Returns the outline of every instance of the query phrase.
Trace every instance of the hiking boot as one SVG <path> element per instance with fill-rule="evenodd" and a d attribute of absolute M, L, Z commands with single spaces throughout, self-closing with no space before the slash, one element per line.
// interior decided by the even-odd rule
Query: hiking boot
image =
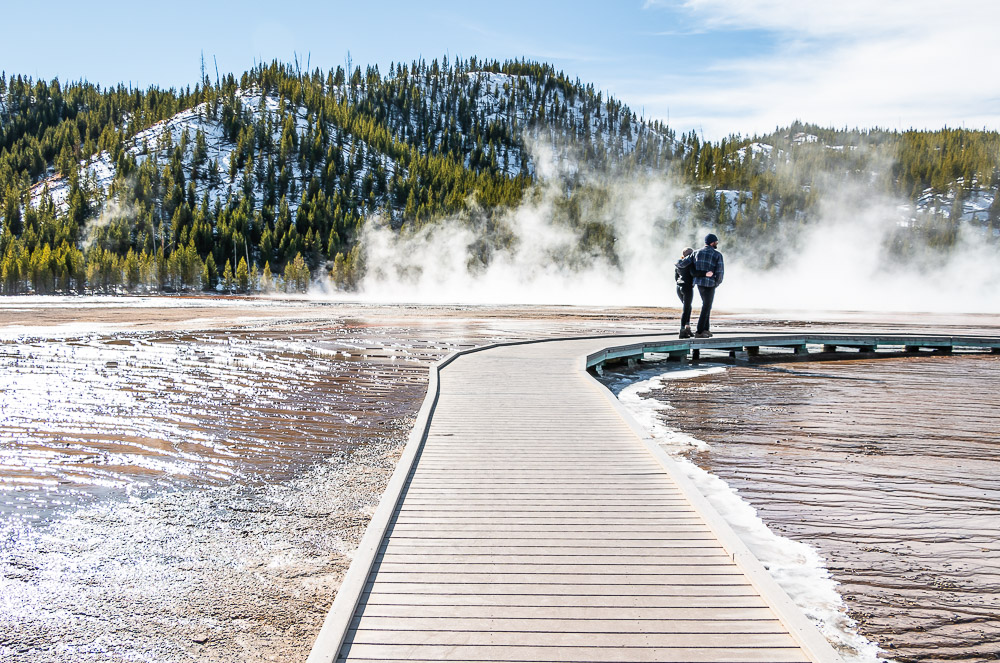
<path fill-rule="evenodd" d="M 713 334 L 709 331 L 699 331 L 693 336 L 696 338 L 709 338 L 713 336 Z"/>
<path fill-rule="evenodd" d="M 688 326 L 681 329 L 679 335 L 679 339 L 685 339 L 693 337 L 694 335 L 690 327 Z"/>

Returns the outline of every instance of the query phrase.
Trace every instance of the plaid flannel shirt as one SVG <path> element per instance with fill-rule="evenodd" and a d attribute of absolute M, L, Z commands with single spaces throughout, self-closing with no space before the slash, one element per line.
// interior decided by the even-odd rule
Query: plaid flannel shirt
<path fill-rule="evenodd" d="M 694 282 L 697 286 L 717 287 L 722 284 L 724 273 L 724 263 L 722 253 L 711 246 L 706 245 L 695 253 L 695 269 L 697 274 L 703 274 L 710 271 L 714 273 L 712 277 L 702 276 L 696 276 Z"/>

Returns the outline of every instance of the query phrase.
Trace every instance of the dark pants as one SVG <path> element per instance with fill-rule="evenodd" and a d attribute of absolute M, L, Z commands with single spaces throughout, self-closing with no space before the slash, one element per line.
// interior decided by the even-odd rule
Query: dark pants
<path fill-rule="evenodd" d="M 690 320 L 692 311 L 693 297 L 693 284 L 686 286 L 677 286 L 677 294 L 682 304 L 682 312 L 680 326 L 681 330 L 690 325 Z"/>
<path fill-rule="evenodd" d="M 699 284 L 698 288 L 702 302 L 702 306 L 696 332 L 702 332 L 709 331 L 710 323 L 710 317 L 715 291 L 715 287 L 701 286 Z"/>

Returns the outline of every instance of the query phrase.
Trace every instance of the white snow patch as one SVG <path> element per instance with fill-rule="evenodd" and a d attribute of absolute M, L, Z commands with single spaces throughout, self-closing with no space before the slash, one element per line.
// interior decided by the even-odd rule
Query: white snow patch
<path fill-rule="evenodd" d="M 798 132 L 793 134 L 791 138 L 792 143 L 799 145 L 806 143 L 814 143 L 819 141 L 818 136 L 811 134 L 803 132 Z"/>

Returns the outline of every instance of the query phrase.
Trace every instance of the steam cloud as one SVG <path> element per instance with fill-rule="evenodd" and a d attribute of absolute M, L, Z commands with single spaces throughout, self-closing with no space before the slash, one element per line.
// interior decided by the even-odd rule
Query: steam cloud
<path fill-rule="evenodd" d="M 661 305 L 674 299 L 672 263 L 684 240 L 667 231 L 682 222 L 677 210 L 690 196 L 690 191 L 666 178 L 643 178 L 632 182 L 579 171 L 574 160 L 561 157 L 549 149 L 537 147 L 533 150 L 540 189 L 518 208 L 503 216 L 493 228 L 473 214 L 471 218 L 456 219 L 398 234 L 377 221 L 366 225 L 362 241 L 366 251 L 367 273 L 360 287 L 366 300 L 431 303 L 538 304 L 612 305 L 616 304 Z M 578 186 L 589 187 L 602 202 L 598 209 L 581 209 L 583 223 L 575 226 L 564 222 L 565 184 L 571 180 Z M 584 247 L 588 222 L 614 229 L 614 256 Z M 480 258 L 485 245 L 488 261 Z"/>
<path fill-rule="evenodd" d="M 995 246 L 982 242 L 981 229 L 962 228 L 954 251 L 938 254 L 925 248 L 902 262 L 885 247 L 912 215 L 909 202 L 876 193 L 874 187 L 829 177 L 816 216 L 807 223 L 767 235 L 765 240 L 741 245 L 694 212 L 694 202 L 703 195 L 664 175 L 614 175 L 581 171 L 576 160 L 537 145 L 533 151 L 540 188 L 516 209 L 492 221 L 476 213 L 398 233 L 377 220 L 368 223 L 362 236 L 368 270 L 360 286 L 364 300 L 423 303 L 624 305 L 676 306 L 672 265 L 685 246 L 699 247 L 706 232 L 719 233 L 726 258 L 726 277 L 715 302 L 718 307 L 744 309 L 972 312 L 1000 312 L 1000 263 Z M 566 192 L 569 184 L 592 192 L 602 203 L 580 209 L 575 223 L 566 222 Z M 613 230 L 614 253 L 600 252 L 586 237 L 597 226 Z"/>
<path fill-rule="evenodd" d="M 81 248 L 85 253 L 92 247 L 101 231 L 114 222 L 118 221 L 131 215 L 131 210 L 126 207 L 115 200 L 104 201 L 101 209 L 101 213 L 97 216 L 89 219 L 83 229 L 82 234 Z"/>

